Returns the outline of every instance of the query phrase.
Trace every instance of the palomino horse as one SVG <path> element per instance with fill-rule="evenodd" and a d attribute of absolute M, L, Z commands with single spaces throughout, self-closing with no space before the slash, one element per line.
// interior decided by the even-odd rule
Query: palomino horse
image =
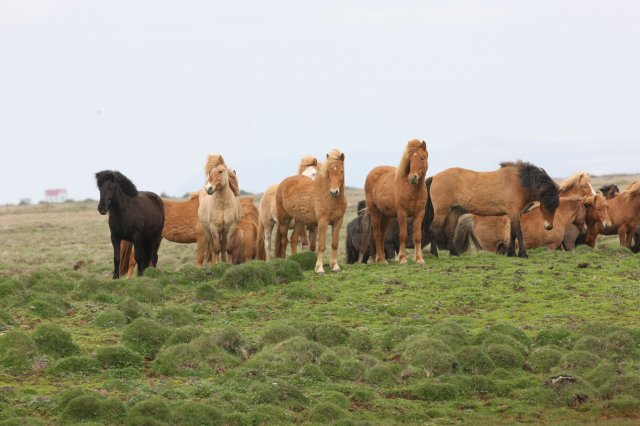
<path fill-rule="evenodd" d="M 214 265 L 220 256 L 223 262 L 227 262 L 227 250 L 230 238 L 242 213 L 239 197 L 239 189 L 237 185 L 237 181 L 233 184 L 227 167 L 221 155 L 214 154 L 209 156 L 205 168 L 206 181 L 205 186 L 200 192 L 199 199 L 198 217 L 204 233 L 205 250 L 211 252 L 211 260 Z"/>
<path fill-rule="evenodd" d="M 98 210 L 101 215 L 109 214 L 108 220 L 114 252 L 114 267 L 113 278 L 117 279 L 120 275 L 120 245 L 122 240 L 132 241 L 136 251 L 136 260 L 138 264 L 138 275 L 142 275 L 145 269 L 150 265 L 156 265 L 158 260 L 158 250 L 161 242 L 164 219 L 164 209 L 162 201 L 154 192 L 139 191 L 131 181 L 118 171 L 105 170 L 95 174 L 100 196 Z"/>
<path fill-rule="evenodd" d="M 520 224 L 520 214 L 525 205 L 533 201 L 539 201 L 545 229 L 549 230 L 553 229 L 554 213 L 559 203 L 558 186 L 547 174 L 544 170 L 527 162 L 518 161 L 514 162 L 501 163 L 501 168 L 491 172 L 477 172 L 460 168 L 450 168 L 433 176 L 427 184 L 429 190 L 428 209 L 433 209 L 433 221 L 430 225 L 431 239 L 431 254 L 438 256 L 438 242 L 445 240 L 452 254 L 456 254 L 453 246 L 444 234 L 443 229 L 447 216 L 452 209 L 458 208 L 477 215 L 488 216 L 508 215 L 510 222 L 510 241 L 507 253 L 510 257 L 515 255 L 515 238 L 519 243 L 519 257 L 527 257 L 524 241 Z"/>
<path fill-rule="evenodd" d="M 258 210 L 255 206 L 251 197 L 245 197 L 240 199 L 242 211 L 242 215 L 239 220 L 231 237 L 230 242 L 229 251 L 231 255 L 231 264 L 237 264 L 244 263 L 245 261 L 255 259 L 256 255 L 258 231 Z"/>
<path fill-rule="evenodd" d="M 258 232 L 264 234 L 259 239 L 264 242 L 264 249 L 258 249 L 260 254 L 264 250 L 264 258 L 269 259 L 273 228 L 277 221 L 277 214 L 275 198 L 278 184 L 273 184 L 264 193 L 260 201 L 259 208 L 259 217 Z M 316 158 L 312 156 L 306 156 L 301 159 L 298 170 L 298 175 L 305 176 L 313 180 L 316 178 L 317 172 L 318 162 Z M 302 242 L 303 247 L 308 245 L 307 236 L 304 229 L 304 225 L 300 225 L 299 232 Z M 311 230 L 312 246 L 312 252 L 315 248 L 315 239 L 314 230 Z M 297 245 L 298 241 L 291 241 L 292 246 Z M 292 221 L 292 225 L 295 225 L 295 221 Z"/>
<path fill-rule="evenodd" d="M 371 170 L 367 176 L 365 183 L 365 192 L 367 207 L 371 220 L 373 238 L 376 252 L 376 263 L 386 263 L 383 244 L 384 236 L 390 219 L 397 217 L 400 231 L 399 264 L 406 264 L 407 218 L 414 217 L 413 237 L 415 249 L 415 260 L 419 263 L 424 263 L 421 247 L 422 239 L 422 224 L 425 212 L 425 204 L 427 200 L 427 193 L 424 182 L 428 166 L 428 154 L 425 141 L 411 140 L 407 144 L 397 168 L 390 166 L 378 166 Z"/>
<path fill-rule="evenodd" d="M 609 215 L 611 222 L 611 226 L 606 227 L 600 222 L 595 226 L 587 230 L 586 241 L 587 245 L 594 247 L 596 240 L 598 234 L 609 235 L 613 235 L 617 233 L 619 237 L 620 244 L 628 248 L 632 249 L 632 240 L 640 220 L 640 181 L 631 184 L 628 188 L 607 201 L 609 206 Z"/>
<path fill-rule="evenodd" d="M 601 212 L 606 214 L 606 210 L 598 209 L 596 204 L 601 203 L 604 199 L 600 194 L 582 197 L 577 196 L 569 197 L 561 197 L 554 218 L 554 226 L 552 230 L 544 230 L 542 224 L 544 220 L 539 205 L 534 206 L 521 216 L 520 220 L 526 248 L 547 247 L 553 249 L 561 248 L 564 237 L 564 230 L 567 224 L 573 224 L 580 229 L 583 228 L 587 217 L 592 217 L 599 221 L 602 217 Z M 459 253 L 467 251 L 469 246 L 469 238 L 477 248 L 497 253 L 504 253 L 510 237 L 510 227 L 509 218 L 505 216 L 478 216 L 471 214 L 464 214 L 459 219 L 455 232 L 454 243 Z"/>
<path fill-rule="evenodd" d="M 339 234 L 347 204 L 344 192 L 344 153 L 334 148 L 327 155 L 326 161 L 320 165 L 315 181 L 311 186 L 307 177 L 298 175 L 286 178 L 279 184 L 276 194 L 277 219 L 278 225 L 276 239 L 275 253 L 276 257 L 284 258 L 286 254 L 287 240 L 287 232 L 292 219 L 299 223 L 309 226 L 317 226 L 318 232 L 317 259 L 315 267 L 315 273 L 324 273 L 323 258 L 326 245 L 326 234 L 328 225 L 332 226 L 332 251 L 330 265 L 334 272 L 340 270 L 337 259 L 337 252 L 339 241 Z M 292 253 L 295 253 L 295 245 L 292 245 Z"/>

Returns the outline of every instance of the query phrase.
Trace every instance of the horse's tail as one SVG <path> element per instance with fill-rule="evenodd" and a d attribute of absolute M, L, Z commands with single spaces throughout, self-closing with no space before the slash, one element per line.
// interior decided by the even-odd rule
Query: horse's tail
<path fill-rule="evenodd" d="M 121 240 L 120 247 L 119 277 L 128 277 L 133 274 L 129 274 L 129 268 L 133 269 L 136 264 L 134 253 L 134 248 L 132 243 L 125 240 Z"/>
<path fill-rule="evenodd" d="M 229 250 L 229 255 L 232 265 L 240 264 L 245 262 L 244 243 L 244 231 L 237 226 L 231 238 Z"/>
<path fill-rule="evenodd" d="M 281 244 L 281 240 L 284 236 L 285 240 L 287 237 L 287 235 L 282 235 L 279 224 L 276 223 L 276 234 L 274 248 L 274 256 L 277 258 L 282 258 L 286 257 L 286 245 L 285 248 L 285 253 L 282 252 Z"/>
<path fill-rule="evenodd" d="M 353 243 L 350 231 L 350 226 L 348 226 L 347 228 L 346 243 L 345 241 L 346 251 L 346 263 L 348 264 L 352 264 L 356 262 L 358 257 L 356 251 L 354 246 L 353 248 Z"/>
<path fill-rule="evenodd" d="M 361 237 L 360 246 L 358 249 L 358 261 L 360 261 L 362 256 L 369 248 L 373 246 L 371 217 L 369 212 L 365 210 L 365 212 L 360 218 L 360 225 Z"/>
<path fill-rule="evenodd" d="M 265 231 L 263 221 L 259 218 L 257 227 L 256 248 L 255 246 L 256 252 L 256 259 L 261 260 L 266 260 L 266 255 L 267 255 L 265 247 L 265 236 L 264 238 Z"/>
<path fill-rule="evenodd" d="M 458 220 L 455 229 L 453 241 L 456 251 L 461 254 L 469 250 L 470 240 L 474 243 L 476 249 L 481 249 L 480 245 L 473 233 L 474 223 L 474 215 L 470 214 L 463 214 Z"/>
<path fill-rule="evenodd" d="M 425 181 L 427 192 L 427 200 L 425 208 L 425 214 L 423 219 L 422 228 L 422 247 L 425 247 L 431 241 L 431 237 L 429 231 L 430 226 L 434 219 L 434 210 L 430 192 L 430 188 L 432 183 L 433 177 L 428 177 Z"/>

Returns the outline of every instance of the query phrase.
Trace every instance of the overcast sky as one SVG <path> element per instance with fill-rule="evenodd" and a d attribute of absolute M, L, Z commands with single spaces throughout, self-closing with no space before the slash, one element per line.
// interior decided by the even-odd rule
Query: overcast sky
<path fill-rule="evenodd" d="M 293 173 L 303 155 L 323 157 L 333 147 L 346 154 L 346 184 L 362 188 L 368 170 L 380 164 L 396 165 L 408 139 L 426 139 L 430 155 L 429 175 L 456 165 L 481 171 L 497 169 L 499 161 L 523 159 L 545 168 L 553 177 L 563 177 L 581 169 L 596 174 L 640 171 L 640 1 L 540 0 L 415 0 L 232 1 L 152 0 L 0 0 L 0 204 L 17 203 L 21 198 L 42 199 L 46 188 L 66 188 L 71 199 L 98 198 L 94 174 L 101 169 L 116 169 L 129 176 L 139 189 L 180 196 L 203 185 L 206 154 L 219 152 L 237 172 L 242 189 L 257 193 Z"/>

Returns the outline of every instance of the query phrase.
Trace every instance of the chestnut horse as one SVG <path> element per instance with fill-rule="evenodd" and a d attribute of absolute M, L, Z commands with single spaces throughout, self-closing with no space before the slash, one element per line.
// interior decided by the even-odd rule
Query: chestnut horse
<path fill-rule="evenodd" d="M 553 249 L 561 248 L 564 237 L 564 230 L 568 224 L 573 224 L 582 229 L 589 214 L 593 217 L 600 218 L 599 213 L 595 206 L 596 199 L 603 200 L 602 195 L 584 196 L 560 197 L 559 205 L 554 216 L 554 226 L 552 230 L 543 230 L 544 218 L 539 205 L 532 206 L 529 210 L 520 217 L 521 225 L 525 246 L 529 248 L 546 247 Z M 479 216 L 471 214 L 464 214 L 460 218 L 456 227 L 454 241 L 455 246 L 459 253 L 467 251 L 469 247 L 469 238 L 473 242 L 477 249 L 482 249 L 496 253 L 503 254 L 507 246 L 510 236 L 510 225 L 508 216 Z"/>
<path fill-rule="evenodd" d="M 310 184 L 308 177 L 297 175 L 286 178 L 279 185 L 276 192 L 276 203 L 278 228 L 276 234 L 275 257 L 285 258 L 287 243 L 287 232 L 291 221 L 308 226 L 317 226 L 318 233 L 317 258 L 315 268 L 316 273 L 324 273 L 323 258 L 326 245 L 326 234 L 328 225 L 332 226 L 332 251 L 330 265 L 332 270 L 336 272 L 340 270 L 337 259 L 337 252 L 339 241 L 339 234 L 347 204 L 344 192 L 344 153 L 334 148 L 327 155 L 326 161 L 320 165 L 316 179 Z M 295 245 L 292 245 L 292 253 L 295 253 Z"/>
<path fill-rule="evenodd" d="M 153 192 L 143 191 L 138 191 L 135 185 L 125 176 L 117 171 L 106 170 L 95 173 L 97 185 L 100 192 L 100 200 L 98 204 L 98 210 L 101 215 L 109 214 L 108 222 L 111 234 L 111 241 L 114 252 L 114 265 L 113 278 L 117 279 L 120 275 L 120 247 L 122 239 L 131 241 L 136 249 L 136 259 L 138 263 L 138 276 L 142 275 L 149 265 L 156 266 L 158 259 L 158 250 L 161 242 L 164 219 L 164 208 L 160 197 Z"/>
<path fill-rule="evenodd" d="M 628 248 L 632 249 L 632 240 L 640 221 L 640 181 L 633 183 L 626 189 L 607 201 L 609 206 L 609 215 L 612 226 L 606 227 L 604 223 L 600 222 L 595 226 L 587 230 L 586 241 L 587 245 L 594 247 L 596 240 L 598 234 L 609 235 L 613 235 L 617 233 L 619 237 L 620 244 Z"/>
<path fill-rule="evenodd" d="M 491 172 L 478 172 L 460 168 L 450 168 L 433 176 L 427 184 L 429 188 L 428 209 L 433 209 L 433 221 L 430 225 L 431 239 L 431 254 L 438 256 L 438 242 L 445 240 L 452 254 L 456 254 L 455 249 L 443 231 L 445 221 L 450 210 L 458 208 L 477 215 L 488 216 L 508 215 L 510 222 L 510 241 L 507 253 L 510 257 L 515 255 L 515 240 L 518 239 L 520 257 L 527 257 L 524 241 L 520 224 L 520 214 L 525 205 L 533 201 L 540 201 L 544 222 L 544 228 L 550 231 L 553 227 L 554 215 L 559 202 L 558 186 L 547 174 L 544 170 L 527 162 L 518 161 L 501 163 L 501 168 Z"/>
<path fill-rule="evenodd" d="M 367 207 L 371 220 L 372 232 L 376 255 L 375 260 L 379 263 L 386 263 L 384 248 L 384 236 L 391 218 L 397 218 L 400 231 L 399 264 L 406 264 L 407 218 L 414 217 L 414 226 L 413 233 L 415 260 L 419 263 L 424 263 L 421 247 L 422 239 L 422 226 L 427 198 L 427 193 L 425 185 L 425 178 L 428 167 L 428 154 L 425 141 L 411 140 L 407 144 L 397 168 L 390 166 L 378 166 L 371 170 L 367 176 L 365 183 L 365 192 Z"/>
<path fill-rule="evenodd" d="M 242 214 L 230 239 L 229 251 L 231 256 L 231 264 L 238 264 L 246 262 L 244 261 L 255 259 L 257 255 L 256 248 L 257 248 L 258 226 L 259 216 L 258 211 L 251 197 L 245 197 L 240 199 Z"/>
<path fill-rule="evenodd" d="M 273 184 L 264 193 L 260 201 L 259 208 L 259 215 L 258 232 L 264 234 L 259 239 L 264 242 L 264 249 L 258 248 L 259 253 L 264 253 L 264 258 L 268 260 L 270 252 L 273 228 L 277 221 L 277 213 L 275 199 L 278 184 Z M 298 170 L 298 175 L 306 176 L 314 180 L 317 174 L 318 160 L 312 156 L 306 156 L 301 159 Z M 304 225 L 300 225 L 299 232 L 302 242 L 303 247 L 308 245 L 307 235 L 304 229 Z M 315 251 L 315 236 L 312 229 L 312 240 L 311 250 Z M 297 245 L 298 241 L 291 241 L 292 246 Z M 292 221 L 292 225 L 295 225 L 295 221 Z"/>
<path fill-rule="evenodd" d="M 199 199 L 198 217 L 204 233 L 205 250 L 211 252 L 211 260 L 213 264 L 217 263 L 219 254 L 223 262 L 227 261 L 227 250 L 230 238 L 233 233 L 242 213 L 239 197 L 239 190 L 236 179 L 235 184 L 230 177 L 230 173 L 221 155 L 214 154 L 209 156 L 205 168 L 206 181 L 205 186 L 200 192 Z"/>

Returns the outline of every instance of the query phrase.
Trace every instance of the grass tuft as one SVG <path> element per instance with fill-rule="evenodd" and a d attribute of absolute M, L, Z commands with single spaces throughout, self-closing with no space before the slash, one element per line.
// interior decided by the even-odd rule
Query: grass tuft
<path fill-rule="evenodd" d="M 130 367 L 137 368 L 142 368 L 145 359 L 137 353 L 123 346 L 108 346 L 97 349 L 96 354 L 96 358 L 102 367 L 106 369 L 114 368 L 119 369 Z"/>
<path fill-rule="evenodd" d="M 33 334 L 33 339 L 39 351 L 55 358 L 61 358 L 79 353 L 79 348 L 73 341 L 70 333 L 56 325 L 51 323 L 42 323 L 37 326 Z"/>
<path fill-rule="evenodd" d="M 121 311 L 114 309 L 110 309 L 99 314 L 94 320 L 95 325 L 101 328 L 120 328 L 126 326 L 127 322 L 127 318 L 125 314 Z"/>
<path fill-rule="evenodd" d="M 187 309 L 183 307 L 174 305 L 164 306 L 156 313 L 155 318 L 157 322 L 166 326 L 175 327 L 181 327 L 195 324 L 196 320 L 194 315 Z"/>
<path fill-rule="evenodd" d="M 242 264 L 230 266 L 219 281 L 225 287 L 240 290 L 257 290 L 266 286 L 276 284 L 277 278 L 274 267 L 268 262 L 257 261 L 253 261 Z"/>
<path fill-rule="evenodd" d="M 313 271 L 317 260 L 317 253 L 308 251 L 304 251 L 296 254 L 296 255 L 289 256 L 288 260 L 294 261 L 294 262 L 298 263 L 303 271 Z"/>
<path fill-rule="evenodd" d="M 148 359 L 153 359 L 161 347 L 169 337 L 171 333 L 170 330 L 154 321 L 143 318 L 138 318 L 126 327 L 122 335 L 122 344 Z"/>

